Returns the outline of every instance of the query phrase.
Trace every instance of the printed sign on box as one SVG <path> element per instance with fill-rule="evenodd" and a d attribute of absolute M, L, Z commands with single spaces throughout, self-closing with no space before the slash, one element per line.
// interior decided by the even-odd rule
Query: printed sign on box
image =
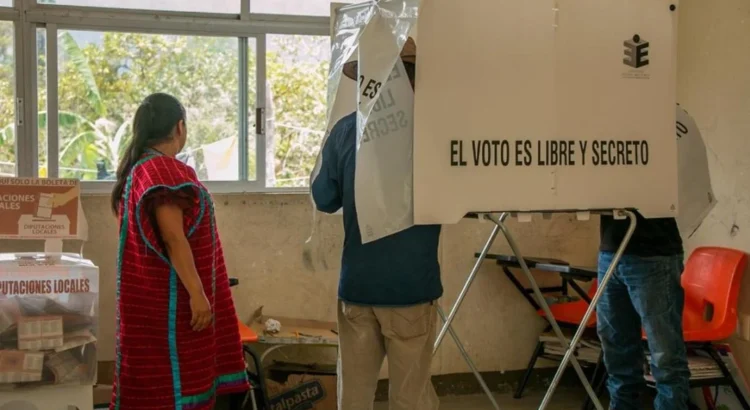
<path fill-rule="evenodd" d="M 64 179 L 7 178 L 0 178 L 0 239 L 56 239 L 77 238 L 81 235 L 80 226 L 83 221 L 80 210 L 79 198 L 80 194 L 79 180 Z"/>
<path fill-rule="evenodd" d="M 337 405 L 336 384 L 336 373 L 335 366 L 308 365 L 277 363 L 267 369 L 267 386 L 271 410 L 335 410 Z"/>
<path fill-rule="evenodd" d="M 676 92 L 676 30 L 679 2 L 662 0 L 618 0 L 604 4 L 598 0 L 560 0 L 553 2 L 513 0 L 477 0 L 468 5 L 459 0 L 435 0 L 423 3 L 420 10 L 414 137 L 414 219 L 416 224 L 455 223 L 468 212 L 513 211 L 561 211 L 636 208 L 646 217 L 674 217 L 678 212 L 677 145 L 674 135 Z"/>

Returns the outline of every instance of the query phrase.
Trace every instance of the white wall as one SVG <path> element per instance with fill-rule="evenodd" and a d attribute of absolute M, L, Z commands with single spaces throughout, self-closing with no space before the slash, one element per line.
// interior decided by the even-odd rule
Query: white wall
<path fill-rule="evenodd" d="M 678 100 L 696 120 L 707 144 L 713 186 L 719 203 L 694 236 L 686 242 L 686 252 L 700 245 L 714 245 L 730 247 L 750 252 L 750 0 L 684 0 L 680 3 Z M 750 341 L 733 340 L 733 347 L 737 352 L 745 374 L 750 378 Z M 750 315 L 750 275 L 747 275 L 741 295 L 740 315 Z"/>

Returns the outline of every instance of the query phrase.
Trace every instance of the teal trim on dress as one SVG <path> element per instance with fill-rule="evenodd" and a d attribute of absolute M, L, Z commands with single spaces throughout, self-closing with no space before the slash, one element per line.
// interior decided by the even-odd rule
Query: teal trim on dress
<path fill-rule="evenodd" d="M 215 395 L 217 391 L 222 385 L 243 382 L 247 381 L 247 375 L 244 371 L 220 376 L 214 381 L 213 386 L 206 392 L 195 395 L 183 397 L 182 405 L 198 405 L 211 400 Z"/>
<path fill-rule="evenodd" d="M 123 194 L 123 206 L 119 236 L 118 250 L 116 268 L 116 297 L 117 301 L 116 312 L 116 345 L 115 378 L 116 382 L 115 403 L 114 410 L 120 410 L 120 387 L 121 351 L 119 333 L 120 335 L 120 308 L 119 304 L 121 283 L 122 263 L 127 236 L 127 228 L 129 220 L 129 208 L 128 204 L 132 185 L 132 169 L 126 182 Z M 155 156 L 151 155 L 138 161 L 133 167 L 133 170 Z"/>

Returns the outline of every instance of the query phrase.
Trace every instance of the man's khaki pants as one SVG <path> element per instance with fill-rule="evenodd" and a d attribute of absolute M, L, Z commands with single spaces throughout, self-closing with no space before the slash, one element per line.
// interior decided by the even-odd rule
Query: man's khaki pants
<path fill-rule="evenodd" d="M 440 404 L 431 381 L 431 366 L 433 346 L 436 338 L 436 305 L 432 303 L 402 308 L 383 308 L 360 306 L 339 302 L 338 316 L 339 338 L 338 382 L 338 410 L 372 410 L 380 371 L 384 357 L 388 358 L 390 384 L 389 395 L 389 410 L 437 410 Z"/>

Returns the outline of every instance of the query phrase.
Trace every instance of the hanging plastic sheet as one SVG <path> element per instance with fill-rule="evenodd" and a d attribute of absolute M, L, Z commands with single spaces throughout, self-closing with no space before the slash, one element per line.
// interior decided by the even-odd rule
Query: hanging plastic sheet
<path fill-rule="evenodd" d="M 371 242 L 413 226 L 412 183 L 413 108 L 414 94 L 400 56 L 408 38 L 414 38 L 420 0 L 383 0 L 343 8 L 336 14 L 328 88 L 328 119 L 327 132 L 321 146 L 326 144 L 330 132 L 340 119 L 357 111 L 357 165 L 355 179 L 355 199 L 363 243 Z M 314 212 L 312 234 L 305 252 L 305 262 L 310 267 L 319 218 Z M 356 61 L 356 80 L 343 74 L 345 65 Z M 311 186 L 319 173 L 323 158 L 322 148 L 310 179 Z"/>
<path fill-rule="evenodd" d="M 419 1 L 387 1 L 379 3 L 377 11 L 365 29 L 359 44 L 358 74 L 359 88 L 357 95 L 357 136 L 358 140 L 357 163 L 355 178 L 355 199 L 359 224 L 363 243 L 370 242 L 401 231 L 413 226 L 413 165 L 412 161 L 413 137 L 413 109 L 414 93 L 402 59 L 415 59 L 416 45 L 412 37 L 418 13 Z"/>
<path fill-rule="evenodd" d="M 678 104 L 676 116 L 677 120 L 676 125 L 677 148 L 678 154 L 678 210 L 677 223 L 683 238 L 688 238 L 693 235 L 705 218 L 717 203 L 711 184 L 706 147 L 695 120 Z"/>

